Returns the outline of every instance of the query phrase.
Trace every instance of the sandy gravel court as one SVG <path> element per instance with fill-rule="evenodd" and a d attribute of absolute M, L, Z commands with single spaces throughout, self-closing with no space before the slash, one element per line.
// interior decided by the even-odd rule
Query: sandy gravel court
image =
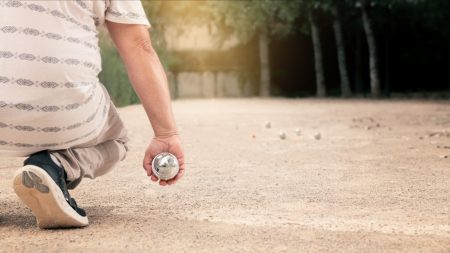
<path fill-rule="evenodd" d="M 129 129 L 131 150 L 126 160 L 111 173 L 95 180 L 86 180 L 72 193 L 81 207 L 85 207 L 90 219 L 90 226 L 84 229 L 66 230 L 39 230 L 30 211 L 19 202 L 11 187 L 11 179 L 14 172 L 21 164 L 22 158 L 0 158 L 0 252 L 306 252 L 348 252 L 413 251 L 450 252 L 450 103 L 425 101 L 278 99 L 206 99 L 202 100 L 178 100 L 174 102 L 174 109 L 187 155 L 187 174 L 176 186 L 160 187 L 150 182 L 141 166 L 141 160 L 152 132 L 141 106 L 129 106 L 119 110 Z M 286 132 L 286 140 L 279 139 L 279 132 Z M 265 121 L 271 121 L 271 128 L 265 128 Z"/>

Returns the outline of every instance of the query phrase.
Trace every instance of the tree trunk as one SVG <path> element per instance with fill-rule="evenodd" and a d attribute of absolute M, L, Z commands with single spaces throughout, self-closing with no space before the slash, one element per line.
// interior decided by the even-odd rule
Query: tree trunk
<path fill-rule="evenodd" d="M 340 18 L 340 11 L 338 5 L 334 4 L 331 9 L 333 16 L 333 27 L 335 35 L 336 44 L 338 60 L 339 72 L 340 72 L 341 92 L 342 97 L 351 97 L 351 91 L 347 68 L 346 53 L 345 46 Z"/>
<path fill-rule="evenodd" d="M 362 53 L 363 55 L 361 32 L 358 30 L 356 34 L 356 39 L 355 60 L 355 87 L 356 93 L 361 94 L 364 92 L 364 86 L 362 74 L 363 68 L 363 58 Z"/>
<path fill-rule="evenodd" d="M 378 98 L 380 95 L 380 84 L 379 75 L 378 62 L 377 47 L 370 17 L 368 11 L 369 6 L 368 6 L 367 2 L 362 4 L 362 16 L 363 24 L 366 35 L 367 43 L 368 43 L 369 55 L 370 60 L 369 61 L 370 68 L 371 92 L 372 97 Z"/>
<path fill-rule="evenodd" d="M 389 33 L 385 35 L 385 73 L 384 88 L 384 92 L 383 92 L 385 97 L 390 97 L 390 64 L 390 37 L 389 32 L 386 33 Z"/>
<path fill-rule="evenodd" d="M 269 52 L 269 42 L 268 33 L 267 29 L 262 29 L 259 35 L 259 46 L 260 68 L 260 96 L 262 97 L 266 97 L 270 96 L 270 75 Z"/>
<path fill-rule="evenodd" d="M 326 89 L 324 77 L 324 73 L 322 53 L 321 43 L 320 38 L 319 29 L 314 16 L 313 10 L 310 10 L 309 15 L 309 19 L 311 26 L 312 40 L 314 51 L 314 57 L 316 77 L 316 88 L 317 96 L 320 97 L 325 97 L 326 95 Z"/>
<path fill-rule="evenodd" d="M 389 8 L 387 11 L 387 18 L 386 18 L 388 22 L 386 23 L 385 34 L 384 33 L 385 39 L 385 61 L 384 59 L 385 64 L 384 73 L 385 77 L 383 82 L 384 86 L 383 93 L 385 97 L 390 97 L 390 91 L 391 87 L 390 86 L 391 82 L 390 77 L 391 79 L 391 71 L 390 66 L 391 68 L 390 50 L 391 52 L 390 46 L 391 26 L 392 18 L 391 13 Z"/>

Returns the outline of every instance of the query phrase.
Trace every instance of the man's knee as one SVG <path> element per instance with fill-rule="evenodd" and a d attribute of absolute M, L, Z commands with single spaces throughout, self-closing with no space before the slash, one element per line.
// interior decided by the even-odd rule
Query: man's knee
<path fill-rule="evenodd" d="M 126 157 L 129 150 L 128 142 L 129 142 L 128 134 L 126 129 L 124 129 L 124 133 L 116 140 L 116 142 L 119 146 L 121 150 L 120 155 L 120 161 L 123 161 Z"/>

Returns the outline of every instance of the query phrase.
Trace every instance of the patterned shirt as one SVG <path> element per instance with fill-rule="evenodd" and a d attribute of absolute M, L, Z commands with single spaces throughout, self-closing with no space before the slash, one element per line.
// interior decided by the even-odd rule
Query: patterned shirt
<path fill-rule="evenodd" d="M 66 149 L 89 141 L 95 138 L 105 123 L 110 100 L 98 78 L 101 67 L 101 59 L 98 44 L 98 27 L 104 24 L 105 19 L 117 23 L 150 25 L 140 0 L 37 0 L 33 1 L 11 0 L 0 0 L 0 155 L 13 156 L 25 156 L 37 151 L 47 149 L 51 150 Z"/>

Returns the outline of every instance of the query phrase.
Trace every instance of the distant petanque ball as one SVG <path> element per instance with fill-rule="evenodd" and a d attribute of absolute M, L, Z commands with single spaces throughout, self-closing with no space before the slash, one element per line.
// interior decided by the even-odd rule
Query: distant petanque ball
<path fill-rule="evenodd" d="M 285 132 L 280 132 L 279 134 L 279 138 L 283 140 L 287 138 L 285 137 L 287 137 Z"/>
<path fill-rule="evenodd" d="M 299 136 L 301 135 L 301 130 L 298 128 L 296 128 L 295 131 L 296 135 Z"/>
<path fill-rule="evenodd" d="M 172 154 L 165 152 L 159 154 L 155 156 L 152 162 L 152 171 L 155 176 L 162 180 L 168 180 L 173 178 L 178 174 L 179 168 L 179 163 L 176 157 Z"/>
<path fill-rule="evenodd" d="M 316 133 L 314 136 L 314 137 L 316 140 L 320 140 L 322 136 L 321 137 L 321 133 Z"/>
<path fill-rule="evenodd" d="M 265 124 L 266 129 L 267 128 L 271 128 L 271 122 L 270 121 L 266 121 Z"/>

